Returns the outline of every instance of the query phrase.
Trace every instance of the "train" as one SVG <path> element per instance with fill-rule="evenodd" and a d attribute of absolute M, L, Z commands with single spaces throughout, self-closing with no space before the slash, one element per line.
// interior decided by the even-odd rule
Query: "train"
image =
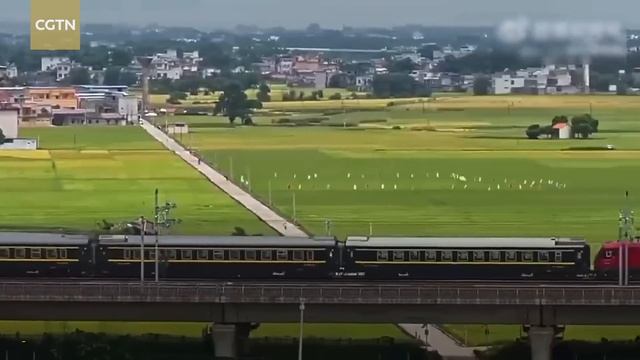
<path fill-rule="evenodd" d="M 584 239 L 574 238 L 442 237 L 396 237 L 350 236 L 344 242 L 332 237 L 233 236 L 159 236 L 157 246 L 153 236 L 142 237 L 138 235 L 113 235 L 94 238 L 84 235 L 33 233 L 0 233 L 0 278 L 79 278 L 140 279 L 142 263 L 145 277 L 154 278 L 157 264 L 159 278 L 167 280 L 189 279 L 200 280 L 259 280 L 278 279 L 317 280 L 340 279 L 363 280 L 542 280 L 579 280 L 617 278 L 620 243 L 608 242 L 598 251 L 592 266 L 590 247 Z M 640 276 L 640 243 L 628 242 L 629 279 Z"/>

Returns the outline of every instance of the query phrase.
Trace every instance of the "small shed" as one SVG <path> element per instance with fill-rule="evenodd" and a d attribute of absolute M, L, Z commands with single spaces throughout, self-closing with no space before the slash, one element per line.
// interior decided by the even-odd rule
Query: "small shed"
<path fill-rule="evenodd" d="M 558 138 L 561 139 L 570 139 L 571 137 L 571 126 L 567 123 L 558 123 L 553 126 L 553 127 L 557 132 Z"/>

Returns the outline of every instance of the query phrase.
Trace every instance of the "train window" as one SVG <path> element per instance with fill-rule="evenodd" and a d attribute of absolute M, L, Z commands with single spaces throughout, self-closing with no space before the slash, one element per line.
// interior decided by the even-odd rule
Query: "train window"
<path fill-rule="evenodd" d="M 434 250 L 430 250 L 425 252 L 426 260 L 429 261 L 436 261 L 437 256 L 436 258 L 437 252 Z"/>
<path fill-rule="evenodd" d="M 178 259 L 177 258 L 177 250 L 175 249 L 167 249 L 165 253 L 165 259 L 174 260 Z"/>
<path fill-rule="evenodd" d="M 250 261 L 254 261 L 257 259 L 257 255 L 256 250 L 246 250 L 245 253 L 245 260 Z"/>
<path fill-rule="evenodd" d="M 124 249 L 123 252 L 123 259 L 128 260 L 132 259 L 131 258 L 131 250 L 129 249 Z"/>
<path fill-rule="evenodd" d="M 15 248 L 14 251 L 14 257 L 17 259 L 22 259 L 26 258 L 26 249 L 24 248 Z"/>
<path fill-rule="evenodd" d="M 67 249 L 59 249 L 59 258 L 63 259 L 67 259 Z"/>
<path fill-rule="evenodd" d="M 260 254 L 261 260 L 266 261 L 272 260 L 272 250 L 261 250 Z"/>
<path fill-rule="evenodd" d="M 493 261 L 500 261 L 501 259 L 500 255 L 500 251 L 490 251 L 490 260 Z"/>
<path fill-rule="evenodd" d="M 193 250 L 181 250 L 181 259 L 184 260 L 191 260 L 193 256 L 192 251 Z"/>
<path fill-rule="evenodd" d="M 54 259 L 58 258 L 58 256 L 57 249 L 46 249 L 45 254 L 46 258 L 49 259 Z"/>
<path fill-rule="evenodd" d="M 1 249 L 0 250 L 0 259 L 6 259 L 10 257 L 10 252 L 8 248 L 3 248 Z"/>
<path fill-rule="evenodd" d="M 236 249 L 231 249 L 233 250 L 229 250 L 229 260 L 237 261 L 241 259 L 240 258 L 241 251 Z"/>
<path fill-rule="evenodd" d="M 476 261 L 484 261 L 484 251 L 474 251 L 473 254 L 473 260 Z"/>
<path fill-rule="evenodd" d="M 533 261 L 533 252 L 529 251 L 526 251 L 522 252 L 522 260 L 525 261 L 529 262 Z"/>
<path fill-rule="evenodd" d="M 385 250 L 381 251 L 377 251 L 377 260 L 380 261 L 388 261 L 388 252 Z"/>
<path fill-rule="evenodd" d="M 132 249 L 134 250 L 131 250 L 132 255 L 132 259 L 137 260 L 141 259 L 140 258 L 140 250 L 136 249 Z"/>
<path fill-rule="evenodd" d="M 219 261 L 224 260 L 224 250 L 213 250 L 213 260 Z"/>
<path fill-rule="evenodd" d="M 309 261 L 313 261 L 314 259 L 314 251 L 310 250 L 306 251 L 306 260 Z"/>
<path fill-rule="evenodd" d="M 413 251 L 409 251 L 409 260 L 412 261 L 420 261 L 419 251 L 415 250 L 411 250 Z"/>
<path fill-rule="evenodd" d="M 30 251 L 30 255 L 32 259 L 40 259 L 41 257 L 41 249 L 39 248 L 32 248 Z"/>
<path fill-rule="evenodd" d="M 396 261 L 405 261 L 405 252 L 403 251 L 394 251 L 393 254 L 393 260 Z"/>
<path fill-rule="evenodd" d="M 517 261 L 517 252 L 515 251 L 506 251 L 505 256 L 506 261 L 510 262 L 514 262 Z"/>
<path fill-rule="evenodd" d="M 155 250 L 147 250 L 149 251 L 145 251 L 146 259 L 147 260 L 155 260 L 156 258 L 156 254 Z"/>
<path fill-rule="evenodd" d="M 453 259 L 453 255 L 452 251 L 442 251 L 441 254 L 441 260 L 444 261 L 452 261 Z"/>
<path fill-rule="evenodd" d="M 301 250 L 294 250 L 292 256 L 294 261 L 303 261 L 304 259 L 304 252 Z"/>
<path fill-rule="evenodd" d="M 548 262 L 549 260 L 549 253 L 546 251 L 542 251 L 538 252 L 538 261 L 541 262 Z"/>
<path fill-rule="evenodd" d="M 560 251 L 556 251 L 555 254 L 555 262 L 562 262 L 562 252 Z"/>
<path fill-rule="evenodd" d="M 200 260 L 208 260 L 209 258 L 209 251 L 205 249 L 201 249 L 197 250 L 197 259 Z"/>
<path fill-rule="evenodd" d="M 458 252 L 457 253 L 457 261 L 468 261 L 469 259 L 469 255 L 467 251 L 460 251 Z"/>
<path fill-rule="evenodd" d="M 287 261 L 288 259 L 288 251 L 286 250 L 277 250 L 277 260 L 280 261 Z"/>

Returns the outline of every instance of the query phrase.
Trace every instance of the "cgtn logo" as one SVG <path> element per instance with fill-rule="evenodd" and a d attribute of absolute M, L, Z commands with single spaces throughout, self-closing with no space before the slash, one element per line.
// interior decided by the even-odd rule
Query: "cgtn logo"
<path fill-rule="evenodd" d="M 81 29 L 80 12 L 80 0 L 31 0 L 31 21 L 30 25 L 31 35 L 31 50 L 80 50 Z"/>
<path fill-rule="evenodd" d="M 35 29 L 38 31 L 77 31 L 76 24 L 76 20 L 74 19 L 68 20 L 70 19 L 37 19 L 34 24 Z"/>

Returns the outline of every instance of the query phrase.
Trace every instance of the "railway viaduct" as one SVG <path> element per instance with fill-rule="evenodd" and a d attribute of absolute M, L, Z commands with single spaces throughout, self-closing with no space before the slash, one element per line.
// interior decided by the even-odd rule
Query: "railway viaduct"
<path fill-rule="evenodd" d="M 529 337 L 532 347 L 533 360 L 548 360 L 554 336 L 554 327 L 558 325 L 623 325 L 640 324 L 640 287 L 624 287 L 597 285 L 540 285 L 451 283 L 447 284 L 409 283 L 292 283 L 208 282 L 204 283 L 166 282 L 153 283 L 92 281 L 88 282 L 69 282 L 1 281 L 0 286 L 0 320 L 52 320 L 187 321 L 212 323 L 216 356 L 220 358 L 235 358 L 236 343 L 241 333 L 247 334 L 247 324 L 264 322 L 275 323 L 287 323 L 298 322 L 302 314 L 306 323 L 381 323 L 514 324 L 530 325 Z"/>

